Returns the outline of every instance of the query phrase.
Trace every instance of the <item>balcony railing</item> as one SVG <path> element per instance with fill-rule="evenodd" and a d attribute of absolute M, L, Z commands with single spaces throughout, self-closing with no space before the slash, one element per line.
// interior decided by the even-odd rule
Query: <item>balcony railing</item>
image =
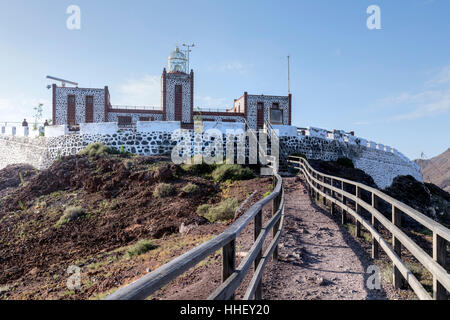
<path fill-rule="evenodd" d="M 149 106 L 131 106 L 115 105 L 111 105 L 111 110 L 153 110 L 162 111 L 161 107 Z"/>

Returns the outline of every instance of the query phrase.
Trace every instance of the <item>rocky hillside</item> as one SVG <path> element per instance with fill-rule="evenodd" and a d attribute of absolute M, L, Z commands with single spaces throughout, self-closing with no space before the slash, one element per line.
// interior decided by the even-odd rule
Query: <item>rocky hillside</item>
<path fill-rule="evenodd" d="M 419 159 L 414 161 L 420 166 L 423 175 L 424 181 L 430 183 L 434 184 L 448 192 L 450 192 L 450 148 L 440 155 L 430 159 L 426 160 Z"/>
<path fill-rule="evenodd" d="M 236 210 L 250 194 L 256 193 L 246 206 L 250 206 L 272 190 L 271 177 L 254 177 L 251 170 L 237 166 L 204 167 L 174 165 L 169 159 L 161 157 L 140 157 L 122 154 L 113 155 L 96 152 L 94 156 L 82 155 L 63 157 L 46 170 L 38 171 L 23 165 L 5 168 L 0 173 L 0 299 L 77 299 L 98 298 L 120 285 L 150 271 L 222 231 L 233 221 Z M 81 288 L 72 290 L 66 286 L 68 267 L 74 265 L 82 269 Z"/>

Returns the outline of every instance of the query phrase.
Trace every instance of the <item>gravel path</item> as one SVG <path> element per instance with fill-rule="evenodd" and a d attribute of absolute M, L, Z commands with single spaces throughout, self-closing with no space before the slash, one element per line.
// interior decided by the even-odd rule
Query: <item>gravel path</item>
<path fill-rule="evenodd" d="M 365 286 L 367 277 L 365 272 L 371 263 L 371 258 L 359 244 L 329 213 L 313 204 L 299 177 L 284 179 L 286 200 L 284 233 L 280 242 L 280 260 L 274 264 L 270 263 L 263 281 L 263 298 L 269 300 L 334 300 L 338 299 L 347 300 L 387 299 L 386 291 L 382 288 L 378 290 L 370 290 Z"/>

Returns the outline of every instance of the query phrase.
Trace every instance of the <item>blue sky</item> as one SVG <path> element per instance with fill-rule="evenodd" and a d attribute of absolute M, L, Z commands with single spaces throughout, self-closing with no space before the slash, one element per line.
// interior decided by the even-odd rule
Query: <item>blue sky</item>
<path fill-rule="evenodd" d="M 110 87 L 112 104 L 160 106 L 160 75 L 167 62 L 167 56 L 177 43 L 192 42 L 196 44 L 191 57 L 191 67 L 195 72 L 195 106 L 227 108 L 243 93 L 283 95 L 287 93 L 287 55 L 291 54 L 291 90 L 293 94 L 293 124 L 303 127 L 310 126 L 331 129 L 354 130 L 358 136 L 395 147 L 412 159 L 420 157 L 422 152 L 430 158 L 448 149 L 450 138 L 450 20 L 450 0 L 388 0 L 221 1 L 120 1 L 50 0 L 46 1 L 2 0 L 0 7 L 0 122 L 20 120 L 33 117 L 33 107 L 43 101 L 46 118 L 51 118 L 51 92 L 45 88 L 50 83 L 44 76 L 51 75 L 79 82 L 81 87 Z M 368 30 L 366 8 L 373 3 L 381 8 L 381 30 Z M 66 8 L 73 4 L 81 7 L 81 30 L 68 30 Z"/>

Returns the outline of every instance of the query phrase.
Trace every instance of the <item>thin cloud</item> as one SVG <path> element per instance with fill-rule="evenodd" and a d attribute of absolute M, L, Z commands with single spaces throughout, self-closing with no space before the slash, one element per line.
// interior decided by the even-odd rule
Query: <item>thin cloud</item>
<path fill-rule="evenodd" d="M 209 96 L 197 96 L 195 97 L 196 103 L 195 107 L 204 108 L 227 109 L 231 108 L 230 107 L 230 102 L 228 99 L 222 98 L 217 98 Z"/>
<path fill-rule="evenodd" d="M 425 83 L 423 90 L 416 92 L 405 92 L 395 96 L 385 98 L 380 101 L 382 105 L 399 108 L 407 111 L 400 114 L 394 115 L 386 120 L 390 121 L 409 120 L 435 116 L 447 113 L 450 111 L 450 66 L 446 66 L 440 70 L 437 74 Z"/>
<path fill-rule="evenodd" d="M 433 78 L 427 82 L 427 85 L 430 86 L 437 86 L 445 84 L 450 83 L 450 66 L 446 66 Z"/>
<path fill-rule="evenodd" d="M 160 76 L 146 75 L 141 78 L 135 79 L 130 79 L 126 80 L 123 84 L 119 86 L 117 100 L 112 96 L 112 104 L 132 106 L 147 106 L 160 107 L 161 103 L 161 80 Z"/>
<path fill-rule="evenodd" d="M 363 126 L 370 125 L 370 122 L 364 121 L 356 121 L 358 122 L 354 122 L 353 124 L 359 126 Z"/>
<path fill-rule="evenodd" d="M 242 74 L 247 72 L 248 65 L 246 65 L 238 61 L 231 61 L 233 62 L 228 62 L 224 63 L 219 66 L 219 70 L 223 72 L 232 72 Z"/>
<path fill-rule="evenodd" d="M 49 100 L 40 98 L 32 98 L 21 96 L 17 97 L 7 98 L 0 98 L 0 123 L 9 122 L 22 122 L 25 118 L 30 122 L 32 122 L 36 113 L 34 110 L 40 103 L 43 104 L 43 115 L 42 122 L 45 119 L 51 119 L 51 104 Z"/>

